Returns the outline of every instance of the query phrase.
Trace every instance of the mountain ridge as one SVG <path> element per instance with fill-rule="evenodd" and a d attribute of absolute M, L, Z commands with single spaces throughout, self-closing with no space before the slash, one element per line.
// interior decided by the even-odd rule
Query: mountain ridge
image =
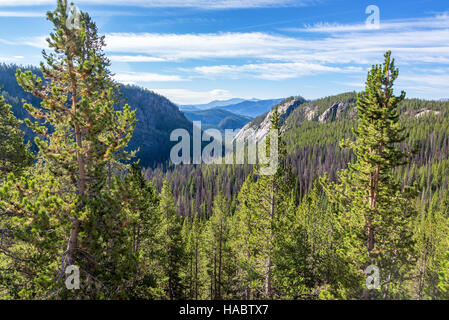
<path fill-rule="evenodd" d="M 193 105 L 183 105 L 179 106 L 180 110 L 189 112 L 193 111 L 197 111 L 213 109 L 223 109 L 238 115 L 251 117 L 253 118 L 261 115 L 269 111 L 277 104 L 284 100 L 284 98 L 272 99 L 263 99 L 265 100 L 255 98 L 249 99 L 234 98 L 227 100 L 216 100 L 211 102 L 207 104 Z"/>
<path fill-rule="evenodd" d="M 120 91 L 125 101 L 116 106 L 119 110 L 126 103 L 136 110 L 136 117 L 137 121 L 133 136 L 128 146 L 127 150 L 135 150 L 140 149 L 136 155 L 142 166 L 153 166 L 169 160 L 171 147 L 177 142 L 170 142 L 170 133 L 174 130 L 180 128 L 192 133 L 193 123 L 187 119 L 177 106 L 168 99 L 152 91 L 137 86 L 127 85 L 120 85 Z M 22 99 L 36 106 L 40 104 L 40 100 L 32 95 L 24 91 L 17 83 L 15 77 L 16 69 L 29 70 L 41 77 L 40 69 L 32 66 L 20 66 L 13 64 L 0 64 L 0 85 L 4 85 L 0 91 L 4 95 L 6 103 L 11 104 L 13 113 L 20 120 L 30 117 L 28 113 L 23 107 Z M 33 141 L 35 135 L 28 127 L 22 125 L 25 135 L 26 141 Z"/>
<path fill-rule="evenodd" d="M 221 130 L 230 129 L 234 130 L 241 128 L 253 118 L 250 117 L 242 116 L 220 108 L 216 108 L 212 109 L 192 111 L 182 111 L 190 121 L 201 121 L 203 129 L 209 129 L 213 128 Z"/>

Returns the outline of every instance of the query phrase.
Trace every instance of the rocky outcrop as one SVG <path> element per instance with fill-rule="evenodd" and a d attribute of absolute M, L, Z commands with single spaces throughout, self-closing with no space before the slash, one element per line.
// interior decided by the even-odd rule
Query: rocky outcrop
<path fill-rule="evenodd" d="M 424 110 L 421 110 L 415 114 L 415 118 L 419 118 L 426 115 L 438 115 L 442 112 L 439 111 L 427 109 L 422 109 Z"/>
<path fill-rule="evenodd" d="M 316 116 L 317 111 L 317 107 L 313 107 L 307 106 L 304 109 L 304 119 L 308 121 L 312 121 L 315 116 Z"/>
<path fill-rule="evenodd" d="M 267 135 L 271 126 L 271 120 L 274 112 L 274 108 L 264 116 L 262 121 L 256 119 L 250 122 L 243 127 L 234 138 L 234 141 L 244 141 L 251 137 L 257 141 L 263 140 Z M 289 98 L 285 100 L 278 105 L 278 111 L 280 115 L 280 125 L 282 126 L 288 116 L 294 109 L 306 101 L 301 97 L 295 97 L 293 98 Z"/>
<path fill-rule="evenodd" d="M 318 120 L 321 124 L 322 123 L 335 120 L 339 118 L 342 112 L 343 112 L 348 108 L 348 104 L 342 102 L 340 103 L 334 104 L 334 105 L 327 109 L 324 113 L 319 116 Z"/>

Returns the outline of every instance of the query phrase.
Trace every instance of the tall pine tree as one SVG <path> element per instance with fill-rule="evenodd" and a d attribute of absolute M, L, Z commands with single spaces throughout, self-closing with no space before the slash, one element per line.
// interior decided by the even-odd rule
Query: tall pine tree
<path fill-rule="evenodd" d="M 406 97 L 403 91 L 400 96 L 394 96 L 393 85 L 399 73 L 391 56 L 391 52 L 386 52 L 384 64 L 373 66 L 368 74 L 365 91 L 357 96 L 357 105 L 358 127 L 354 131 L 355 141 L 347 140 L 341 145 L 351 148 L 356 158 L 356 162 L 349 165 L 348 171 L 342 171 L 339 177 L 342 184 L 336 186 L 330 185 L 325 181 L 321 184 L 328 192 L 329 197 L 338 203 L 341 216 L 349 236 L 348 241 L 353 241 L 354 263 L 360 263 L 361 273 L 370 265 L 376 265 L 381 271 L 381 286 L 377 292 L 369 291 L 363 284 L 359 289 L 363 291 L 363 298 L 380 297 L 397 297 L 401 295 L 395 289 L 400 281 L 404 281 L 412 256 L 413 247 L 411 238 L 410 217 L 414 212 L 410 200 L 413 195 L 411 188 L 402 189 L 402 184 L 394 178 L 394 169 L 408 162 L 407 154 L 397 146 L 406 139 L 405 129 L 399 124 L 399 103 Z M 358 237 L 351 237 L 350 233 Z"/>

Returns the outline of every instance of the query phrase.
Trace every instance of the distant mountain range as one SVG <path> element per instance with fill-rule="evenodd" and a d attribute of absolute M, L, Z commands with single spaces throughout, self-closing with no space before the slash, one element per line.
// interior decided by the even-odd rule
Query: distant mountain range
<path fill-rule="evenodd" d="M 237 98 L 232 98 L 234 99 L 224 100 L 215 100 L 206 104 L 188 105 L 180 105 L 179 107 L 181 111 L 195 111 L 211 109 L 219 107 L 223 107 L 225 106 L 232 105 L 245 101 L 245 99 Z"/>
<path fill-rule="evenodd" d="M 269 111 L 277 104 L 285 99 L 272 99 L 264 100 L 254 99 L 248 100 L 237 98 L 228 100 L 220 101 L 219 100 L 213 101 L 207 104 L 191 105 L 183 105 L 179 106 L 181 111 L 196 111 L 214 109 L 219 109 L 228 111 L 238 115 L 250 117 L 254 118 L 263 114 Z"/>
<path fill-rule="evenodd" d="M 213 109 L 193 111 L 184 111 L 185 116 L 192 121 L 201 121 L 203 131 L 204 130 L 214 128 L 221 130 L 230 129 L 239 129 L 241 128 L 252 119 L 251 117 L 239 115 L 220 108 Z"/>
<path fill-rule="evenodd" d="M 248 100 L 235 104 L 222 107 L 220 108 L 240 115 L 252 117 L 254 118 L 268 112 L 276 105 L 283 101 L 285 99 L 272 99 L 270 100 L 260 100 L 254 101 Z"/>

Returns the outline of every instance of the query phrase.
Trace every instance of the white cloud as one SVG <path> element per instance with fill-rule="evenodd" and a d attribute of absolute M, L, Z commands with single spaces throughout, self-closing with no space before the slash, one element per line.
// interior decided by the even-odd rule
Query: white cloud
<path fill-rule="evenodd" d="M 386 31 L 414 29 L 444 29 L 449 27 L 449 14 L 444 13 L 434 17 L 396 20 L 390 20 L 380 21 L 379 29 L 376 31 Z M 359 32 L 371 32 L 374 30 L 369 28 L 364 23 L 358 24 L 343 24 L 323 22 L 312 25 L 307 25 L 302 28 L 285 28 L 286 31 L 316 33 L 336 33 Z"/>
<path fill-rule="evenodd" d="M 278 36 L 255 32 L 253 33 L 222 33 L 200 34 L 160 34 L 142 33 L 138 34 L 132 33 L 114 33 L 106 35 L 106 41 L 107 45 L 105 49 L 109 52 L 127 52 L 131 49 L 134 53 L 145 54 L 170 60 L 191 59 L 220 58 L 268 57 L 277 54 L 279 51 L 296 49 L 298 45 L 296 40 L 288 37 Z"/>
<path fill-rule="evenodd" d="M 143 54 L 168 60 L 176 61 L 190 59 L 215 59 L 232 58 L 261 59 L 275 61 L 329 64 L 353 63 L 360 64 L 370 64 L 378 59 L 381 54 L 390 48 L 403 63 L 425 62 L 448 63 L 449 44 L 442 39 L 449 39 L 449 27 L 445 29 L 413 30 L 395 30 L 390 32 L 350 33 L 337 34 L 324 38 L 313 39 L 270 34 L 257 32 L 245 33 L 184 34 L 116 33 L 106 35 L 107 51 L 111 53 L 123 53 L 131 51 L 135 54 Z"/>
<path fill-rule="evenodd" d="M 439 88 L 443 88 L 449 89 L 449 73 L 444 74 L 436 73 L 431 74 L 425 73 L 427 74 L 413 75 L 403 75 L 398 78 L 398 82 L 406 84 L 411 83 L 415 85 L 418 84 L 430 87 Z"/>
<path fill-rule="evenodd" d="M 233 98 L 232 94 L 226 90 L 216 89 L 208 91 L 194 91 L 186 89 L 151 89 L 151 90 L 169 98 L 172 101 L 176 103 L 181 105 L 196 104 L 200 104 L 207 103 L 213 100 L 225 100 Z"/>
<path fill-rule="evenodd" d="M 192 34 L 123 33 L 112 33 L 106 35 L 106 50 L 115 61 L 138 62 L 162 61 L 178 61 L 192 59 L 254 59 L 259 60 L 263 63 L 280 62 L 316 64 L 326 65 L 335 64 L 352 64 L 369 65 L 378 60 L 386 50 L 392 50 L 394 54 L 403 64 L 428 63 L 436 63 L 449 64 L 449 43 L 443 39 L 449 39 L 449 16 L 445 14 L 429 18 L 410 20 L 402 20 L 385 22 L 381 30 L 366 30 L 362 25 L 349 25 L 326 27 L 324 25 L 308 28 L 313 31 L 332 29 L 339 31 L 324 37 L 314 37 L 290 36 L 257 32 L 239 32 Z M 40 48 L 46 48 L 45 36 L 36 38 L 17 40 L 22 43 Z"/>
<path fill-rule="evenodd" d="M 0 11 L 0 17 L 18 17 L 31 18 L 29 17 L 36 18 L 41 18 L 46 16 L 46 14 L 42 12 L 38 12 L 18 11 Z"/>
<path fill-rule="evenodd" d="M 299 6 L 313 5 L 318 0 L 77 0 L 76 4 L 114 5 L 138 6 L 145 7 L 187 7 L 211 9 L 244 8 L 270 7 Z M 0 6 L 25 6 L 48 5 L 55 5 L 55 0 L 0 0 Z"/>
<path fill-rule="evenodd" d="M 25 39 L 16 40 L 16 42 L 11 44 L 19 44 L 26 45 L 34 47 L 41 49 L 47 49 L 48 47 L 48 42 L 45 40 L 49 37 L 47 36 L 37 36 L 39 37 L 23 38 Z"/>
<path fill-rule="evenodd" d="M 345 73 L 355 72 L 359 73 L 363 70 L 361 68 L 353 67 L 342 68 L 338 67 L 332 67 L 318 64 L 310 63 L 294 62 L 296 63 L 271 63 L 257 64 L 235 65 L 204 66 L 194 68 L 194 71 L 205 76 L 225 76 L 237 78 L 243 75 L 268 80 L 283 80 L 292 78 L 296 78 L 301 76 L 315 74 L 332 72 Z"/>
<path fill-rule="evenodd" d="M 0 56 L 0 62 L 5 63 L 16 63 L 20 62 L 24 58 L 23 56 L 19 56 L 5 57 Z"/>
<path fill-rule="evenodd" d="M 108 57 L 111 61 L 116 62 L 161 62 L 166 61 L 166 59 L 157 57 L 153 57 L 140 55 L 133 56 L 127 55 L 112 55 Z"/>
<path fill-rule="evenodd" d="M 137 72 L 127 72 L 125 73 L 119 73 L 114 76 L 114 80 L 122 83 L 129 84 L 133 84 L 141 82 L 145 83 L 146 82 L 180 82 L 188 80 L 181 77 L 182 76 L 174 75 L 166 75 L 153 73 Z"/>
<path fill-rule="evenodd" d="M 259 32 L 240 32 L 192 34 L 120 33 L 106 34 L 106 50 L 112 61 L 131 62 L 179 62 L 187 60 L 209 61 L 207 66 L 195 66 L 190 69 L 180 69 L 179 74 L 197 75 L 210 78 L 221 77 L 235 79 L 248 77 L 272 80 L 284 80 L 319 73 L 359 73 L 365 77 L 367 67 L 373 64 L 382 62 L 382 55 L 387 50 L 392 50 L 401 71 L 406 67 L 408 78 L 402 82 L 412 86 L 418 83 L 417 79 L 427 82 L 422 84 L 430 87 L 447 89 L 448 78 L 438 77 L 430 71 L 424 80 L 418 68 L 438 64 L 440 68 L 449 66 L 449 24 L 449 15 L 444 14 L 429 18 L 381 21 L 381 30 L 367 30 L 363 24 L 345 25 L 320 24 L 298 30 L 304 32 L 324 32 L 326 35 L 304 35 L 300 33 L 289 36 Z M 164 75 L 148 73 L 124 73 L 117 76 L 119 81 L 130 83 L 161 81 L 187 81 L 180 75 Z M 169 93 L 181 100 L 181 95 L 186 94 L 196 102 L 211 100 L 211 92 L 181 91 L 183 89 L 163 89 L 173 91 Z M 8 44 L 24 44 L 42 48 L 46 47 L 45 36 L 11 41 L 0 40 Z M 229 62 L 229 58 L 238 60 Z M 218 59 L 226 59 L 225 63 Z"/>

